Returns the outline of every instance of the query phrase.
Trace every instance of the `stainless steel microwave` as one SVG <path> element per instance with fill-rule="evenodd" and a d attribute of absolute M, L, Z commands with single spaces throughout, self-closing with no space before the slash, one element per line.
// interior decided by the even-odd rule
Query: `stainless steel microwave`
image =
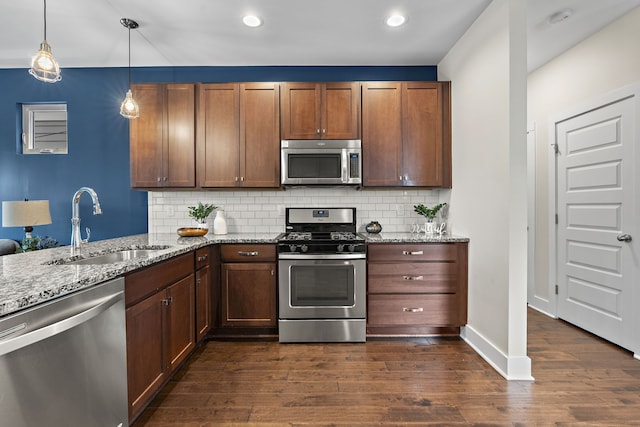
<path fill-rule="evenodd" d="M 281 184 L 286 185 L 360 185 L 362 181 L 362 157 L 360 140 L 281 140 Z"/>

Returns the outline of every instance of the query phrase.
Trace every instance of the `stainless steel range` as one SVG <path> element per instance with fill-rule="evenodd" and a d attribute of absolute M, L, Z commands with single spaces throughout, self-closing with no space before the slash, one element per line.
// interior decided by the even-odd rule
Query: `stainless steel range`
<path fill-rule="evenodd" d="M 366 335 L 366 248 L 364 239 L 356 234 L 356 208 L 286 208 L 286 232 L 278 241 L 279 282 L 279 342 L 364 342 Z"/>

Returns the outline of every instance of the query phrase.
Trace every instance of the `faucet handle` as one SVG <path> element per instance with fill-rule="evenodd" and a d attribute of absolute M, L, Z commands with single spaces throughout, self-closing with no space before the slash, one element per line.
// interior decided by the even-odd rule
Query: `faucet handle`
<path fill-rule="evenodd" d="M 86 227 L 86 235 L 87 235 L 86 239 L 82 240 L 82 243 L 88 243 L 90 239 L 91 231 L 89 227 Z"/>

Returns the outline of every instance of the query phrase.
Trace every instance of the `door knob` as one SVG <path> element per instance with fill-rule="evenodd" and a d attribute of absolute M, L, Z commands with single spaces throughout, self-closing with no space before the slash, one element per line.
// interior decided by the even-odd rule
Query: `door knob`
<path fill-rule="evenodd" d="M 628 242 L 632 241 L 632 236 L 628 234 L 622 234 L 617 236 L 617 240 L 623 242 Z"/>

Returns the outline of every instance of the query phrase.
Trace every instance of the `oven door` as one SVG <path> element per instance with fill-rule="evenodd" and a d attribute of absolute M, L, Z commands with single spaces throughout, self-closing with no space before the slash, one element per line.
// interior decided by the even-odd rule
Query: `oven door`
<path fill-rule="evenodd" d="M 334 255 L 280 255 L 279 262 L 279 319 L 364 319 L 366 315 L 366 263 L 364 254 Z"/>

